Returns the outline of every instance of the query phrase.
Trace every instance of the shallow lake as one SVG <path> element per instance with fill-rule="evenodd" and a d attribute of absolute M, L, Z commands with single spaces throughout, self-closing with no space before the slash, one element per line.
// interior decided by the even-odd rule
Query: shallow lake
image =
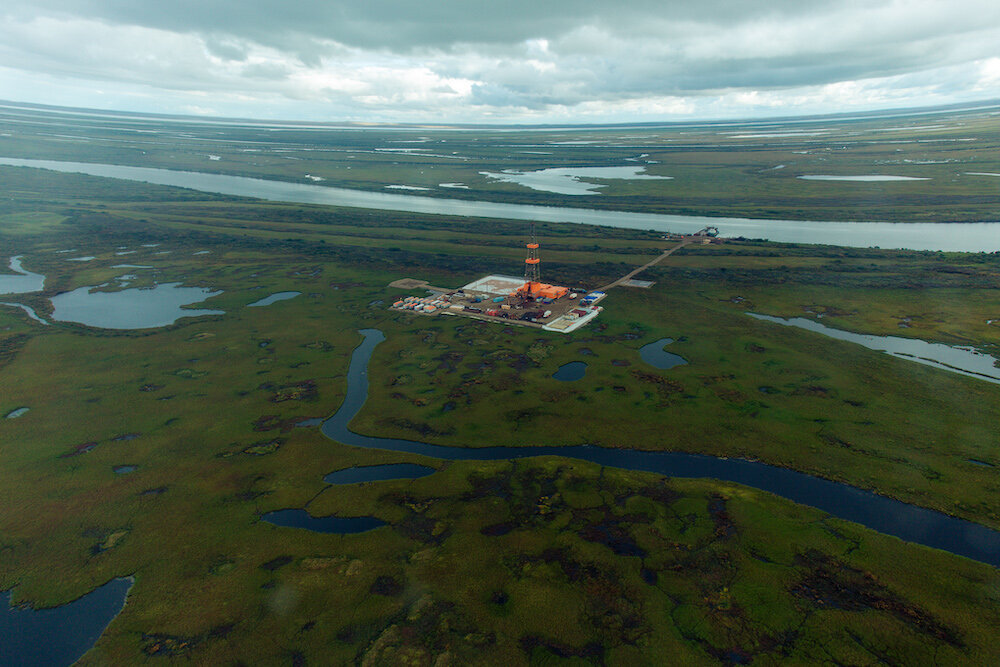
<path fill-rule="evenodd" d="M 296 297 L 302 293 L 294 290 L 283 292 L 275 293 L 247 305 L 247 307 L 260 307 L 269 305 L 277 302 L 291 299 Z"/>
<path fill-rule="evenodd" d="M 347 394 L 339 410 L 322 425 L 322 432 L 331 439 L 348 446 L 404 452 L 447 460 L 506 460 L 537 456 L 563 456 L 619 468 L 652 472 L 679 478 L 712 478 L 747 485 L 823 511 L 829 514 L 908 541 L 944 550 L 1000 567 L 1000 533 L 985 526 L 840 483 L 760 462 L 679 452 L 663 452 L 605 448 L 586 445 L 504 447 L 466 447 L 437 445 L 415 441 L 368 436 L 352 432 L 348 425 L 366 403 L 368 392 L 367 366 L 376 346 L 386 338 L 380 330 L 364 328 L 362 343 L 353 351 L 348 371 Z"/>
<path fill-rule="evenodd" d="M 844 176 L 834 175 L 805 175 L 796 177 L 802 180 L 825 181 L 875 182 L 906 181 L 918 181 L 931 180 L 930 178 L 884 175 L 848 175 Z"/>
<path fill-rule="evenodd" d="M 10 592 L 0 593 L 0 635 L 3 639 L 0 645 L 0 665 L 72 665 L 92 647 L 105 629 L 124 606 L 128 592 L 134 581 L 130 578 L 117 578 L 70 603 L 52 608 L 35 610 L 24 606 L 10 607 Z"/>
<path fill-rule="evenodd" d="M 664 347 L 674 342 L 673 338 L 662 338 L 640 348 L 639 353 L 643 361 L 659 369 L 669 369 L 681 365 L 688 364 L 687 360 L 678 355 L 665 351 Z"/>
<path fill-rule="evenodd" d="M 0 294 L 17 294 L 41 291 L 44 287 L 44 275 L 33 273 L 24 269 L 21 262 L 22 256 L 15 256 L 10 258 L 9 263 L 9 268 L 17 275 L 4 274 L 0 274 Z"/>
<path fill-rule="evenodd" d="M 401 479 L 417 479 L 434 473 L 437 469 L 417 464 L 402 463 L 398 464 L 391 464 L 353 467 L 331 472 L 324 477 L 324 483 L 338 485 L 377 481 L 383 481 Z"/>
<path fill-rule="evenodd" d="M 52 320 L 74 322 L 94 327 L 113 329 L 139 329 L 160 327 L 172 324 L 182 317 L 226 314 L 222 310 L 186 309 L 181 306 L 200 302 L 223 292 L 197 287 L 181 287 L 179 283 L 164 283 L 151 288 L 135 288 L 112 292 L 92 291 L 93 287 L 84 287 L 52 297 L 53 311 Z"/>
<path fill-rule="evenodd" d="M 513 183 L 536 190 L 568 195 L 595 195 L 600 194 L 597 190 L 607 185 L 587 182 L 581 179 L 672 180 L 672 177 L 644 174 L 645 167 L 615 166 L 613 167 L 582 167 L 552 168 L 526 172 L 514 170 L 505 170 L 501 172 L 480 172 L 480 174 L 497 181 Z"/>
<path fill-rule="evenodd" d="M 21 416 L 28 412 L 31 409 L 27 407 L 19 407 L 8 413 L 5 416 L 6 419 L 13 419 Z"/>
<path fill-rule="evenodd" d="M 278 526 L 298 528 L 320 533 L 347 534 L 363 532 L 385 525 L 384 522 L 374 517 L 338 517 L 334 516 L 320 517 L 314 517 L 303 509 L 284 509 L 270 512 L 262 516 L 261 520 Z"/>
<path fill-rule="evenodd" d="M 0 164 L 34 167 L 187 188 L 199 191 L 280 201 L 334 205 L 457 216 L 581 223 L 623 228 L 690 233 L 710 225 L 718 227 L 722 236 L 766 239 L 780 242 L 929 250 L 985 252 L 1000 250 L 1000 222 L 964 223 L 910 223 L 793 221 L 606 211 L 578 208 L 511 204 L 365 191 L 206 173 L 103 164 L 0 157 Z"/>
<path fill-rule="evenodd" d="M 889 336 L 879 336 L 853 333 L 829 327 L 810 319 L 798 317 L 786 319 L 778 317 L 753 313 L 746 313 L 757 319 L 788 326 L 794 326 L 838 339 L 862 345 L 870 349 L 882 351 L 897 357 L 932 366 L 944 370 L 957 373 L 1000 384 L 1000 369 L 995 366 L 996 358 L 969 348 L 957 347 L 915 339 Z"/>
<path fill-rule="evenodd" d="M 574 361 L 563 365 L 551 376 L 558 380 L 568 382 L 576 381 L 582 379 L 585 375 L 587 367 L 586 363 L 578 361 Z"/>

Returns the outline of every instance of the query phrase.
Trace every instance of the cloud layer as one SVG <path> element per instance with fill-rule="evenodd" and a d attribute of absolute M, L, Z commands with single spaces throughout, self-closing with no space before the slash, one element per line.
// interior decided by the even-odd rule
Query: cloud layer
<path fill-rule="evenodd" d="M 495 122 L 594 122 L 809 113 L 951 102 L 999 97 L 1000 4 L 994 0 L 709 0 L 632 0 L 624 4 L 596 0 L 414 3 L 391 0 L 299 2 L 214 0 L 8 0 L 0 11 L 0 84 L 4 99 L 147 111 L 332 120 Z"/>

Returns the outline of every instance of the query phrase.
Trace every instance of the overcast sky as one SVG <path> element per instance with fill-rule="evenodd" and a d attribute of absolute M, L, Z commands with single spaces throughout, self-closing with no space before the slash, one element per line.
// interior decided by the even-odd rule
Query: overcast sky
<path fill-rule="evenodd" d="M 649 121 L 793 115 L 940 104 L 1000 98 L 1000 0 L 509 0 L 351 0 L 5 0 L 0 7 L 0 99 L 106 109 L 276 119 L 340 121 L 569 123 Z"/>

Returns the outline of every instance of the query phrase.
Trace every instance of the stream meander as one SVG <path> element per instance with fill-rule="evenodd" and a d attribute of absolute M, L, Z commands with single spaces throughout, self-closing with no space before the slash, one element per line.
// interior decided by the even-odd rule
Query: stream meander
<path fill-rule="evenodd" d="M 537 456 L 565 456 L 613 467 L 657 473 L 672 477 L 691 478 L 712 478 L 750 486 L 823 511 L 839 518 L 855 522 L 882 533 L 1000 567 L 1000 533 L 985 526 L 883 496 L 858 488 L 788 469 L 749 460 L 722 458 L 698 454 L 603 448 L 589 445 L 468 448 L 362 435 L 349 430 L 349 424 L 365 404 L 368 394 L 367 367 L 375 347 L 386 338 L 378 329 L 363 329 L 363 341 L 353 352 L 349 366 L 347 395 L 339 410 L 323 424 L 322 431 L 327 437 L 349 446 L 405 452 L 446 460 L 503 460 Z"/>
<path fill-rule="evenodd" d="M 710 225 L 718 227 L 722 236 L 757 238 L 780 242 L 820 244 L 853 247 L 872 247 L 975 252 L 992 252 L 1000 249 L 1000 222 L 956 223 L 821 222 L 655 214 L 567 207 L 513 204 L 367 191 L 207 173 L 105 164 L 0 157 L 0 165 L 32 167 L 179 187 L 220 194 L 260 198 L 265 200 L 320 204 L 455 216 L 579 223 L 666 232 L 690 233 Z"/>

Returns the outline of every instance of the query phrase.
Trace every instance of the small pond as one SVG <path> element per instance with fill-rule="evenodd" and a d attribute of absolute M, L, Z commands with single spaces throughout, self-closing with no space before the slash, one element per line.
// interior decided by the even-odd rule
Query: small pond
<path fill-rule="evenodd" d="M 26 606 L 10 607 L 10 591 L 0 593 L 0 636 L 4 639 L 0 649 L 0 665 L 71 665 L 81 658 L 96 642 L 105 629 L 124 606 L 128 592 L 134 581 L 130 578 L 118 578 L 69 603 L 57 607 L 37 610 Z"/>
<path fill-rule="evenodd" d="M 303 509 L 284 509 L 270 512 L 260 517 L 264 521 L 279 526 L 305 529 L 313 532 L 339 534 L 347 534 L 364 532 L 384 525 L 386 523 L 374 517 L 338 517 L 334 516 L 314 517 Z"/>
<path fill-rule="evenodd" d="M 552 376 L 553 378 L 562 381 L 568 382 L 580 380 L 585 376 L 587 365 L 585 362 L 575 361 L 562 365 Z"/>
<path fill-rule="evenodd" d="M 225 311 L 201 309 L 185 309 L 181 306 L 200 302 L 222 293 L 205 288 L 193 287 L 181 287 L 179 282 L 161 284 L 151 288 L 135 288 L 112 292 L 92 291 L 94 287 L 84 287 L 52 297 L 54 320 L 78 323 L 94 327 L 112 329 L 143 329 L 171 325 L 181 318 L 205 315 L 222 315 Z"/>
<path fill-rule="evenodd" d="M 855 343 L 874 350 L 885 352 L 894 356 L 953 372 L 1000 384 L 1000 369 L 995 366 L 995 357 L 968 348 L 956 347 L 914 339 L 900 337 L 859 334 L 832 328 L 810 319 L 798 317 L 786 319 L 778 317 L 753 313 L 746 313 L 754 318 L 774 323 L 801 328 L 837 339 Z"/>
<path fill-rule="evenodd" d="M 28 412 L 30 408 L 26 407 L 19 407 L 5 415 L 5 418 L 9 419 L 13 419 L 19 417 Z"/>
<path fill-rule="evenodd" d="M 132 473 L 138 469 L 138 465 L 130 464 L 122 465 L 113 467 L 113 471 L 115 474 L 122 475 Z"/>
<path fill-rule="evenodd" d="M 417 464 L 401 463 L 399 464 L 391 464 L 355 467 L 347 468 L 329 473 L 324 478 L 324 483 L 340 485 L 366 482 L 402 479 L 416 479 L 433 474 L 437 469 Z"/>
<path fill-rule="evenodd" d="M 43 289 L 45 277 L 43 275 L 30 272 L 23 269 L 21 262 L 21 256 L 13 256 L 9 261 L 9 268 L 17 275 L 0 274 L 0 294 L 17 294 L 41 291 Z"/>
<path fill-rule="evenodd" d="M 674 342 L 673 338 L 663 338 L 640 348 L 639 353 L 643 361 L 659 369 L 669 369 L 681 365 L 688 364 L 687 360 L 678 355 L 665 351 L 664 347 Z"/>
<path fill-rule="evenodd" d="M 259 300 L 249 304 L 247 307 L 258 307 L 270 305 L 276 302 L 292 299 L 300 295 L 302 292 L 294 291 L 287 291 L 272 294 Z"/>

